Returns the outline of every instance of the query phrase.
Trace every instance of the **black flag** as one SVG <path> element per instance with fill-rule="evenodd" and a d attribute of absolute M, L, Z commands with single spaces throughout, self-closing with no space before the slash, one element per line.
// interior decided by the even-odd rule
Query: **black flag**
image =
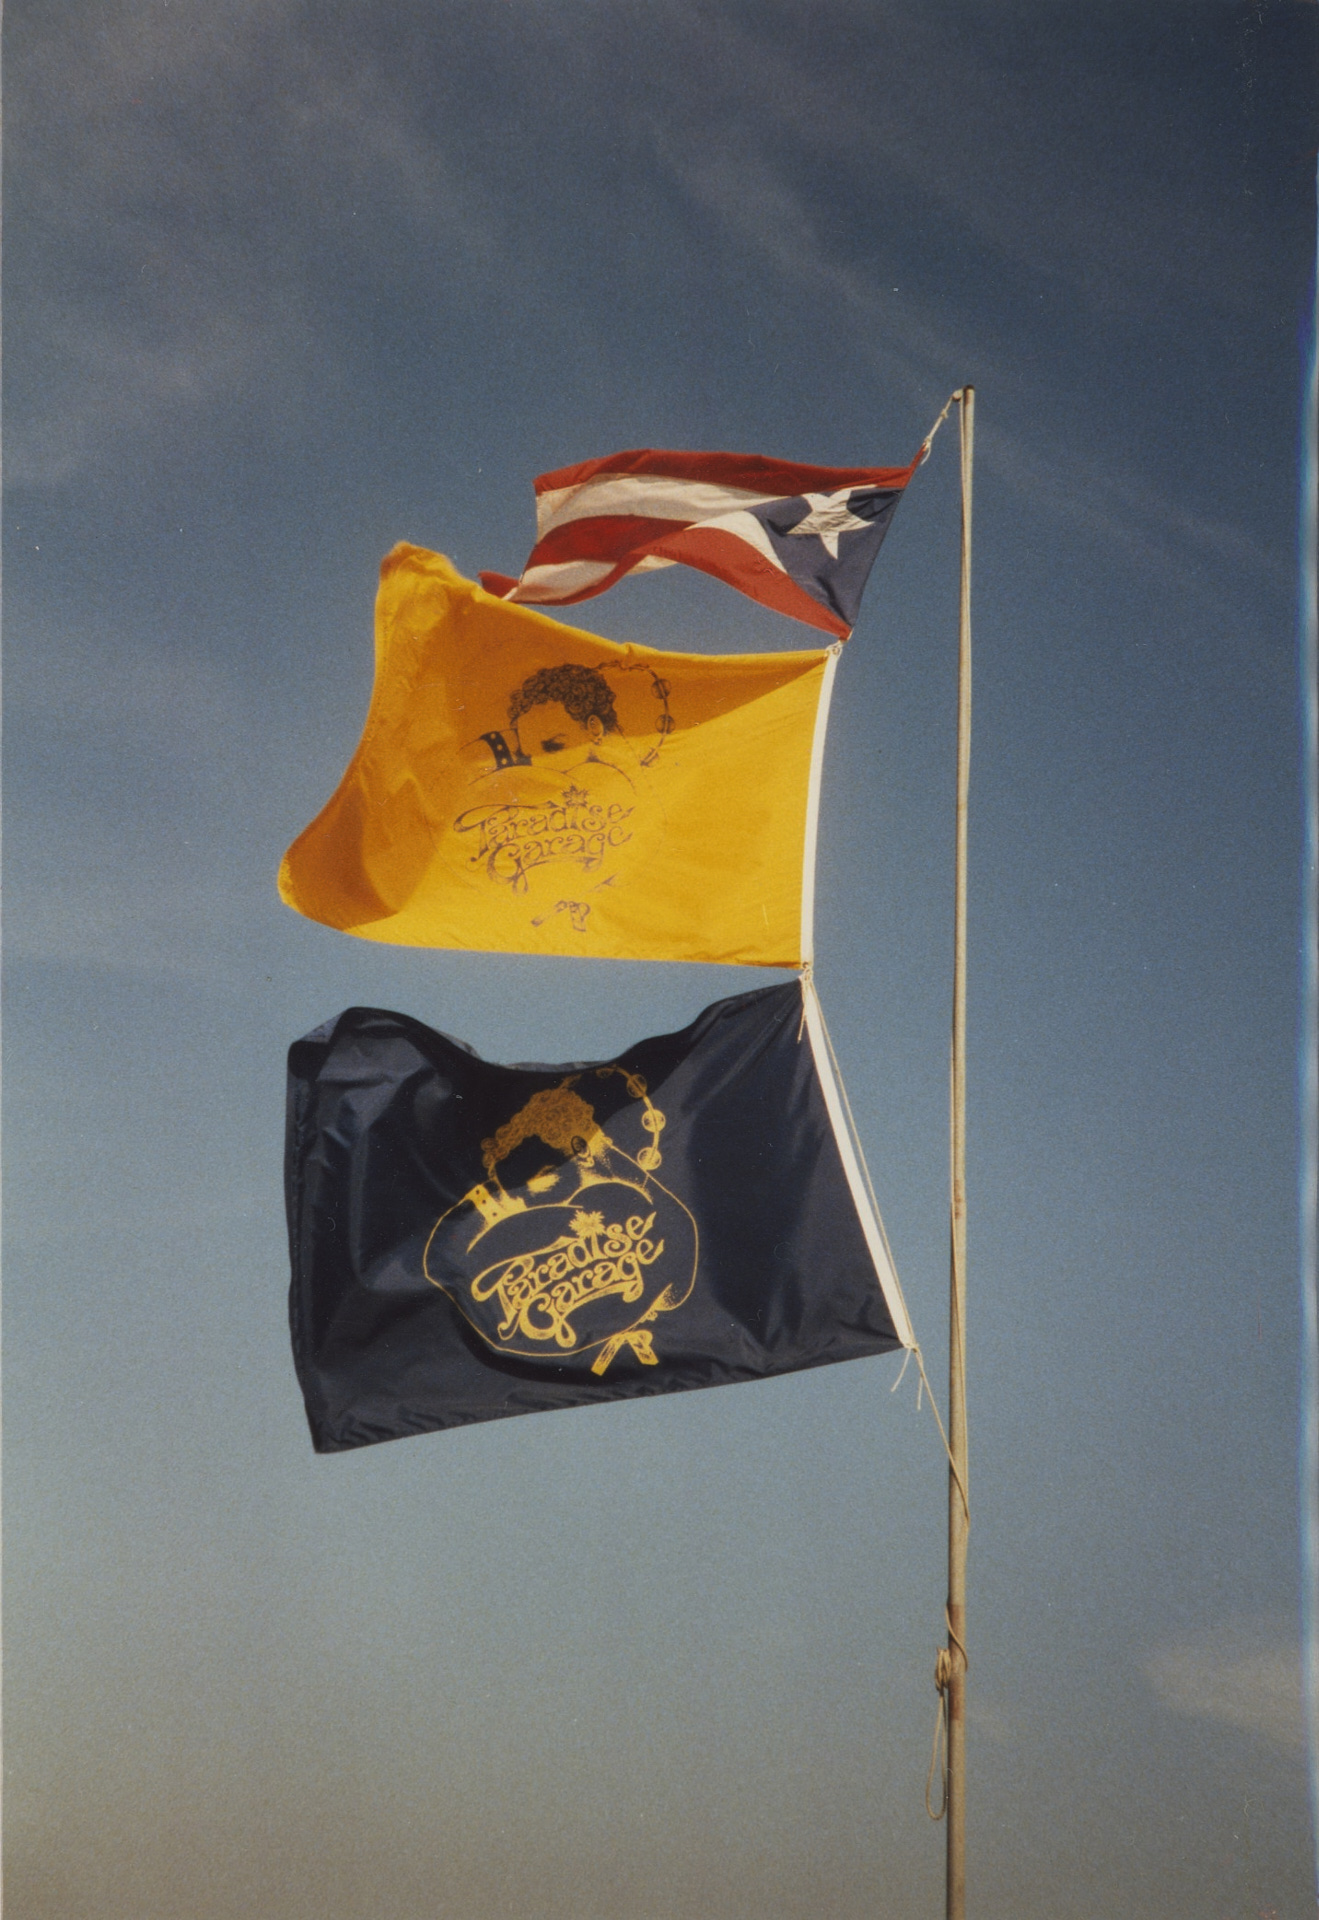
<path fill-rule="evenodd" d="M 845 1128 L 812 987 L 792 982 L 717 1002 L 681 1033 L 643 1040 L 614 1060 L 556 1066 L 498 1066 L 416 1021 L 390 1012 L 353 1008 L 294 1044 L 289 1055 L 286 1185 L 292 1268 L 290 1311 L 294 1355 L 316 1449 L 326 1453 L 486 1419 L 758 1378 L 914 1345 L 896 1279 Z"/>

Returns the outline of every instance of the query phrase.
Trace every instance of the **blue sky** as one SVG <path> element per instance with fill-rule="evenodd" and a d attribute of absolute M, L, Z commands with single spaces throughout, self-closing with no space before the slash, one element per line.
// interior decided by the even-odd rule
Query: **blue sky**
<path fill-rule="evenodd" d="M 1286 0 L 1159 6 L 572 0 L 433 5 L 50 0 L 6 9 L 7 1844 L 10 1906 L 26 1920 L 356 1920 L 920 1915 L 939 1911 L 942 1837 L 922 1810 L 942 1616 L 944 1477 L 934 1425 L 886 1359 L 713 1394 L 519 1420 L 316 1460 L 287 1353 L 281 1171 L 283 1060 L 289 1041 L 350 1003 L 397 1007 L 504 1059 L 604 1056 L 760 979 L 720 968 L 569 964 L 375 948 L 295 918 L 274 893 L 279 854 L 333 789 L 365 713 L 376 566 L 399 538 L 512 572 L 531 545 L 533 474 L 625 446 L 720 447 L 837 464 L 904 462 L 962 381 L 978 386 L 970 1024 L 971 1884 L 983 1920 L 1301 1916 L 1314 1900 L 1297 1686 L 1295 1096 L 1299 828 L 1295 592 L 1297 413 L 1314 238 L 1316 8 Z M 817 974 L 912 1313 L 937 1383 L 943 1364 L 957 486 L 951 426 L 896 516 L 836 686 L 821 823 Z M 680 568 L 627 583 L 573 617 L 610 637 L 691 649 L 801 646 L 805 631 Z"/>

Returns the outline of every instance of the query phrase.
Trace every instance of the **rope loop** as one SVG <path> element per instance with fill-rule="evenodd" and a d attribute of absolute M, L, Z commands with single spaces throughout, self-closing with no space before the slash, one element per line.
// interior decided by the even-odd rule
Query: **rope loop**
<path fill-rule="evenodd" d="M 925 1788 L 925 1805 L 928 1817 L 937 1823 L 945 1817 L 948 1804 L 947 1712 L 948 1687 L 951 1677 L 951 1660 L 946 1648 L 941 1648 L 937 1653 L 934 1679 L 939 1695 L 931 1757 Z M 937 1809 L 930 1801 L 936 1770 L 940 1777 L 940 1797 Z"/>
<path fill-rule="evenodd" d="M 945 1614 L 950 1644 L 937 1649 L 934 1673 L 934 1684 L 939 1696 L 930 1764 L 925 1789 L 925 1807 L 930 1819 L 938 1823 L 945 1817 L 948 1805 L 948 1708 L 951 1685 L 958 1668 L 953 1649 L 960 1658 L 961 1671 L 966 1672 L 970 1666 L 965 1646 L 952 1627 L 950 1611 L 945 1606 Z M 931 1792 L 937 1770 L 940 1777 L 940 1799 L 937 1809 L 931 1802 Z"/>

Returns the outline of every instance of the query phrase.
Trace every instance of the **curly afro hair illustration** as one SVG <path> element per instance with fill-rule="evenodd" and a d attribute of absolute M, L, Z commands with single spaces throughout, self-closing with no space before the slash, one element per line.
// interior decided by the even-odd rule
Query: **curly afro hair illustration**
<path fill-rule="evenodd" d="M 598 670 L 585 666 L 565 664 L 539 670 L 527 678 L 510 699 L 508 713 L 509 723 L 515 726 L 522 715 L 538 705 L 558 702 L 579 725 L 586 726 L 593 717 L 599 719 L 605 733 L 619 731 L 613 692 Z"/>
<path fill-rule="evenodd" d="M 533 1094 L 523 1108 L 491 1137 L 480 1144 L 487 1177 L 494 1177 L 499 1164 L 527 1139 L 537 1138 L 566 1157 L 579 1156 L 589 1161 L 598 1157 L 610 1144 L 597 1123 L 591 1105 L 570 1090 L 578 1076 L 573 1076 L 556 1088 L 541 1090 Z"/>

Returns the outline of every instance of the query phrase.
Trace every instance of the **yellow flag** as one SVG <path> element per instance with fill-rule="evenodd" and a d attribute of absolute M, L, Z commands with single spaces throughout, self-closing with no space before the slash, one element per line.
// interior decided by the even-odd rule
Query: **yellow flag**
<path fill-rule="evenodd" d="M 402 543 L 383 561 L 377 605 L 375 683 L 363 737 L 335 795 L 283 858 L 279 882 L 282 899 L 308 917 L 366 938 L 409 945 L 582 956 L 796 966 L 811 958 L 815 824 L 826 715 L 836 649 L 730 657 L 675 654 L 605 640 L 496 597 L 459 575 L 444 556 Z"/>

